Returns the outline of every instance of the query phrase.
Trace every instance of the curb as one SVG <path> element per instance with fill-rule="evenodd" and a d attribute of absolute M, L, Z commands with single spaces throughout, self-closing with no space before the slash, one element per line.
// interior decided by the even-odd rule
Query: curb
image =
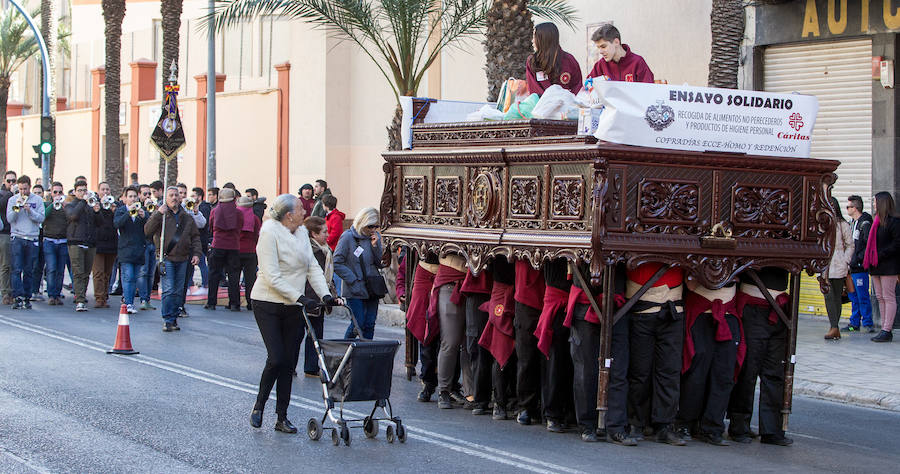
<path fill-rule="evenodd" d="M 900 411 L 900 395 L 886 392 L 818 382 L 798 379 L 794 384 L 794 394 L 833 401 L 892 411 Z"/>

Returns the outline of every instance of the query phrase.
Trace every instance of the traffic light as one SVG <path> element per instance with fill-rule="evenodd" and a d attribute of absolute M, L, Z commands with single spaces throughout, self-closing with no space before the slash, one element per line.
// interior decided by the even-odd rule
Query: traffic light
<path fill-rule="evenodd" d="M 36 167 L 41 168 L 42 164 L 41 146 L 39 145 L 33 145 L 32 147 L 36 155 L 35 157 L 31 157 Z"/>
<path fill-rule="evenodd" d="M 41 117 L 41 127 L 40 138 L 39 153 L 47 154 L 48 155 L 52 153 L 54 148 L 54 136 L 53 138 L 54 121 L 52 117 Z"/>

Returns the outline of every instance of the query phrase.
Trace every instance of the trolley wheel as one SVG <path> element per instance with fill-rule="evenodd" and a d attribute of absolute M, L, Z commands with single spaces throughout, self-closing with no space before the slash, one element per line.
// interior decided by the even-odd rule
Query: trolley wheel
<path fill-rule="evenodd" d="M 376 437 L 378 433 L 378 421 L 371 418 L 367 416 L 364 420 L 364 433 L 367 438 L 371 439 Z"/>
<path fill-rule="evenodd" d="M 338 434 L 337 429 L 332 429 L 332 442 L 334 446 L 338 446 L 340 443 L 340 439 Z"/>
<path fill-rule="evenodd" d="M 398 439 L 401 443 L 405 443 L 407 436 L 405 428 L 402 424 L 398 422 L 396 430 Z"/>
<path fill-rule="evenodd" d="M 323 431 L 321 424 L 317 418 L 309 418 L 307 425 L 307 433 L 310 439 L 310 440 L 317 441 L 322 437 Z"/>
<path fill-rule="evenodd" d="M 347 424 L 342 424 L 341 427 L 340 437 L 344 442 L 345 446 L 350 446 L 351 442 L 349 428 L 345 425 Z"/>
<path fill-rule="evenodd" d="M 386 427 L 386 438 L 388 442 L 389 443 L 393 443 L 395 438 L 394 435 L 394 427 L 390 425 Z"/>

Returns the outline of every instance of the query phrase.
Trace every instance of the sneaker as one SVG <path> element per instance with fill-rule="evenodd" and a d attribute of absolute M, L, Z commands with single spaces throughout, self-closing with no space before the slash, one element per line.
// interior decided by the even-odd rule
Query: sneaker
<path fill-rule="evenodd" d="M 452 409 L 453 407 L 452 399 L 450 393 L 447 391 L 442 391 L 439 396 L 438 403 L 438 407 L 441 409 Z"/>
<path fill-rule="evenodd" d="M 486 403 L 475 403 L 474 407 L 472 409 L 472 414 L 476 416 L 484 415 L 488 414 L 488 404 Z"/>
<path fill-rule="evenodd" d="M 172 326 L 175 331 L 180 331 L 181 329 L 179 325 L 178 327 L 177 321 L 173 323 L 172 322 Z"/>
<path fill-rule="evenodd" d="M 134 304 L 130 304 L 126 306 L 126 312 L 129 314 L 136 314 L 139 312 L 134 308 Z"/>
<path fill-rule="evenodd" d="M 842 332 L 858 332 L 860 331 L 860 327 L 851 325 L 848 324 L 848 325 L 842 328 L 841 329 Z"/>
<path fill-rule="evenodd" d="M 173 323 L 171 323 L 165 322 L 162 329 L 163 332 L 171 332 L 175 330 L 172 324 Z"/>
<path fill-rule="evenodd" d="M 77 303 L 75 309 L 76 312 L 86 312 L 87 310 L 85 303 L 81 302 L 82 303 Z"/>
<path fill-rule="evenodd" d="M 151 305 L 149 300 L 145 300 L 144 302 L 143 300 L 140 309 L 143 310 L 154 310 L 158 309 L 156 308 Z"/>
<path fill-rule="evenodd" d="M 594 429 L 589 428 L 582 431 L 581 436 L 581 441 L 586 442 L 592 443 L 600 441 L 599 440 Z"/>
<path fill-rule="evenodd" d="M 15 300 L 14 305 L 13 303 L 12 308 L 13 310 L 24 309 L 24 302 L 23 298 L 19 297 L 16 297 Z"/>
<path fill-rule="evenodd" d="M 431 397 L 434 391 L 434 390 L 426 387 L 418 394 L 417 399 L 420 402 L 429 402 L 431 401 Z"/>
<path fill-rule="evenodd" d="M 565 431 L 563 425 L 559 422 L 555 420 L 548 419 L 546 423 L 546 430 L 549 432 L 558 433 L 562 433 Z"/>
<path fill-rule="evenodd" d="M 189 317 L 189 315 L 185 309 L 184 307 L 180 307 L 179 310 L 178 317 L 183 317 L 181 318 Z"/>
<path fill-rule="evenodd" d="M 637 441 L 642 441 L 644 440 L 643 433 L 643 429 L 638 427 L 634 425 L 630 425 L 630 436 Z"/>
<path fill-rule="evenodd" d="M 881 330 L 876 336 L 871 338 L 871 341 L 879 343 L 884 342 L 892 342 L 892 332 L 883 330 Z"/>
<path fill-rule="evenodd" d="M 730 444 L 724 440 L 721 434 L 717 433 L 710 434 L 708 433 L 699 432 L 695 437 L 699 440 L 715 446 L 727 446 Z"/>
<path fill-rule="evenodd" d="M 685 446 L 686 442 L 677 435 L 674 431 L 667 427 L 663 427 L 656 433 L 657 442 L 667 444 L 674 446 Z"/>
<path fill-rule="evenodd" d="M 30 300 L 26 299 L 23 302 L 24 309 L 32 309 L 32 305 Z"/>
<path fill-rule="evenodd" d="M 729 434 L 729 437 L 732 441 L 743 444 L 748 444 L 752 442 L 753 437 L 749 434 Z"/>
<path fill-rule="evenodd" d="M 682 439 L 686 441 L 691 441 L 692 439 L 691 433 L 689 427 L 684 425 L 676 427 L 675 431 L 678 436 Z"/>
<path fill-rule="evenodd" d="M 459 390 L 454 390 L 449 393 L 452 402 L 455 404 L 464 406 L 467 400 L 462 394 Z"/>
<path fill-rule="evenodd" d="M 782 435 L 762 435 L 760 439 L 760 443 L 764 444 L 768 444 L 782 446 L 790 446 L 793 442 L 793 440 Z"/>
<path fill-rule="evenodd" d="M 497 421 L 508 420 L 508 414 L 505 408 L 495 403 L 492 414 L 492 419 Z"/>
<path fill-rule="evenodd" d="M 875 333 L 876 331 L 876 329 L 872 326 L 865 326 L 864 329 L 866 333 Z"/>
<path fill-rule="evenodd" d="M 608 433 L 607 438 L 608 442 L 609 442 L 623 446 L 638 446 L 638 441 L 623 432 L 615 432 L 613 433 Z"/>

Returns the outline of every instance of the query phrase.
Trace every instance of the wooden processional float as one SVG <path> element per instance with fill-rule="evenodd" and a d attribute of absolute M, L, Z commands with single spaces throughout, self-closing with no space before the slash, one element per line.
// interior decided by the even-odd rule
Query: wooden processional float
<path fill-rule="evenodd" d="M 670 266 L 678 266 L 708 288 L 720 288 L 747 271 L 788 328 L 783 413 L 784 429 L 791 411 L 801 270 L 811 275 L 827 268 L 833 251 L 836 225 L 829 198 L 839 161 L 819 159 L 688 151 L 615 144 L 576 134 L 575 121 L 533 120 L 413 124 L 411 150 L 383 152 L 385 179 L 380 208 L 382 234 L 392 249 L 407 247 L 407 282 L 412 282 L 418 256 L 433 252 L 441 256 L 453 253 L 464 257 L 471 272 L 478 274 L 496 256 L 525 260 L 537 269 L 545 262 L 562 257 L 574 264 L 588 262 L 592 284 L 601 286 L 604 297 L 590 302 L 601 319 L 600 367 L 597 400 L 601 427 L 605 425 L 612 327 Z M 616 266 L 622 262 L 630 270 L 648 261 L 664 264 L 656 275 L 617 311 L 612 297 Z M 790 272 L 790 314 L 777 305 L 755 272 L 765 267 L 778 267 Z M 414 377 L 418 344 L 407 331 L 407 378 Z M 414 101 L 414 110 L 429 106 L 427 102 Z"/>

